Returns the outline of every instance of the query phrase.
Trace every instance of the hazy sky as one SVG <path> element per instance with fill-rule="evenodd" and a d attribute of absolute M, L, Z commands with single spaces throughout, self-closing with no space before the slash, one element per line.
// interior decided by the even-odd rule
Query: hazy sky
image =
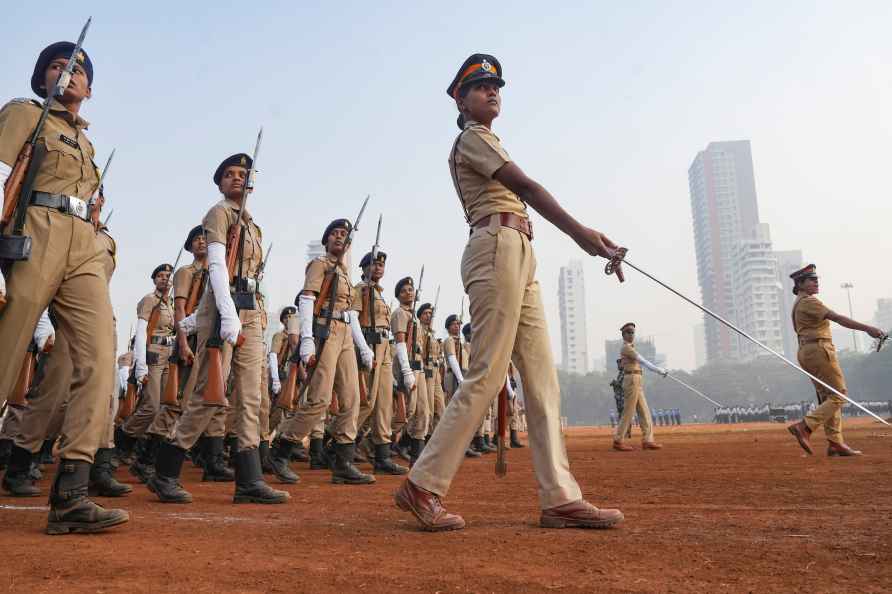
<path fill-rule="evenodd" d="M 303 279 L 305 247 L 333 217 L 354 217 L 364 195 L 372 193 L 366 224 L 356 237 L 356 251 L 366 252 L 374 237 L 374 219 L 383 211 L 388 292 L 398 278 L 427 265 L 426 298 L 442 285 L 440 322 L 460 305 L 459 260 L 468 233 L 445 165 L 455 134 L 455 107 L 444 91 L 463 59 L 477 50 L 497 55 L 504 67 L 503 112 L 493 127 L 514 159 L 580 219 L 630 248 L 629 259 L 699 299 L 687 179 L 688 164 L 712 140 L 751 139 L 761 220 L 770 223 L 775 249 L 799 249 L 820 267 L 825 301 L 833 308 L 848 310 L 841 282 L 854 282 L 855 317 L 871 319 L 878 297 L 892 296 L 888 159 L 892 124 L 890 2 L 738 2 L 484 3 L 450 2 L 230 3 L 155 2 L 137 8 L 121 2 L 83 2 L 63 10 L 43 11 L 19 2 L 5 7 L 4 63 L 0 78 L 3 97 L 30 96 L 29 79 L 37 53 L 50 42 L 75 38 L 87 15 L 95 18 L 85 46 L 95 63 L 94 97 L 84 109 L 100 164 L 118 148 L 106 187 L 120 254 L 111 293 L 123 335 L 134 319 L 137 300 L 152 289 L 148 275 L 160 261 L 172 262 L 187 232 L 219 197 L 210 177 L 220 161 L 233 152 L 251 151 L 258 126 L 266 126 L 257 187 L 249 208 L 275 250 L 266 277 L 273 309 L 291 302 Z M 643 336 L 652 336 L 672 367 L 693 366 L 693 326 L 701 320 L 696 310 L 631 271 L 623 287 L 603 275 L 603 260 L 588 259 L 585 264 L 591 356 L 603 356 L 603 339 L 617 337 L 620 323 L 635 319 Z M 560 354 L 556 288 L 559 267 L 583 252 L 534 214 L 539 274 L 557 360 Z"/>

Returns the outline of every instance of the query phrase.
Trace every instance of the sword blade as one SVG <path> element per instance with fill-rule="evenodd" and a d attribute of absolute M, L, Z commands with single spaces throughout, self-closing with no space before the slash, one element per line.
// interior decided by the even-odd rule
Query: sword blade
<path fill-rule="evenodd" d="M 622 262 L 643 275 L 679 297 L 766 351 L 778 358 L 790 367 L 796 370 L 810 379 L 868 414 L 885 425 L 890 425 L 886 420 L 850 398 L 838 390 L 794 363 L 784 356 L 742 330 L 721 316 L 683 294 L 657 278 L 631 263 L 626 258 Z"/>
<path fill-rule="evenodd" d="M 73 72 L 78 56 L 81 51 L 83 43 L 92 20 L 90 16 L 82 29 L 75 46 L 67 63 L 55 85 L 52 93 L 48 96 L 53 97 L 61 97 L 64 93 L 70 83 L 71 76 Z"/>
<path fill-rule="evenodd" d="M 691 391 L 708 401 L 719 407 L 723 407 L 725 406 L 712 399 L 707 396 L 695 388 L 694 388 L 685 382 L 674 376 L 668 373 L 667 376 L 686 388 Z"/>

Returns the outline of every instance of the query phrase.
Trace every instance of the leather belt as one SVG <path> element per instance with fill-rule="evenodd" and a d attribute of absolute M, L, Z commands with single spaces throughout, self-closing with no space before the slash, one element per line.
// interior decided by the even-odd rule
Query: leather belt
<path fill-rule="evenodd" d="M 88 222 L 90 221 L 90 210 L 88 202 L 79 198 L 60 194 L 51 194 L 43 192 L 33 192 L 31 198 L 30 205 L 41 206 L 56 209 L 65 214 L 67 214 Z"/>
<path fill-rule="evenodd" d="M 532 225 L 529 219 L 514 213 L 507 213 L 503 212 L 486 216 L 472 224 L 472 231 L 488 226 L 493 217 L 498 217 L 500 226 L 507 227 L 518 231 L 527 236 L 529 240 L 533 239 Z"/>
<path fill-rule="evenodd" d="M 331 319 L 334 323 L 334 321 L 345 323 L 347 323 L 344 317 L 348 310 L 340 310 L 342 311 L 337 311 L 332 314 Z M 328 315 L 328 308 L 323 308 L 320 312 L 319 316 L 317 316 L 317 323 L 321 324 L 323 323 L 327 323 Z"/>
<path fill-rule="evenodd" d="M 629 370 L 624 372 L 625 375 L 642 375 L 642 371 L 640 370 Z"/>
<path fill-rule="evenodd" d="M 174 336 L 152 336 L 150 339 L 150 343 L 154 345 L 173 346 L 175 338 Z"/>
<path fill-rule="evenodd" d="M 818 343 L 823 342 L 831 343 L 832 345 L 832 340 L 827 338 L 808 338 L 806 339 L 799 339 L 799 343 L 801 347 L 801 345 Z"/>

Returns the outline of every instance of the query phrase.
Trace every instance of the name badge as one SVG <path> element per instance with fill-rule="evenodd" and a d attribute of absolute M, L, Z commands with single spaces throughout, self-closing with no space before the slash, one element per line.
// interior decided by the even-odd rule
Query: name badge
<path fill-rule="evenodd" d="M 63 134 L 60 134 L 60 140 L 65 144 L 71 147 L 76 149 L 80 149 L 79 145 L 76 140 L 69 138 Z"/>

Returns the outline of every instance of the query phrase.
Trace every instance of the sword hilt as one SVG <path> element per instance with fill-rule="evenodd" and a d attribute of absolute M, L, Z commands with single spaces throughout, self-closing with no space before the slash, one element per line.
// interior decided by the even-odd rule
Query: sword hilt
<path fill-rule="evenodd" d="M 889 334 L 884 334 L 884 335 L 877 339 L 876 348 L 876 352 L 880 352 L 889 338 Z"/>
<path fill-rule="evenodd" d="M 615 251 L 613 256 L 609 260 L 605 267 L 605 274 L 609 276 L 614 274 L 620 267 L 627 253 L 628 249 L 623 247 L 620 247 Z"/>

